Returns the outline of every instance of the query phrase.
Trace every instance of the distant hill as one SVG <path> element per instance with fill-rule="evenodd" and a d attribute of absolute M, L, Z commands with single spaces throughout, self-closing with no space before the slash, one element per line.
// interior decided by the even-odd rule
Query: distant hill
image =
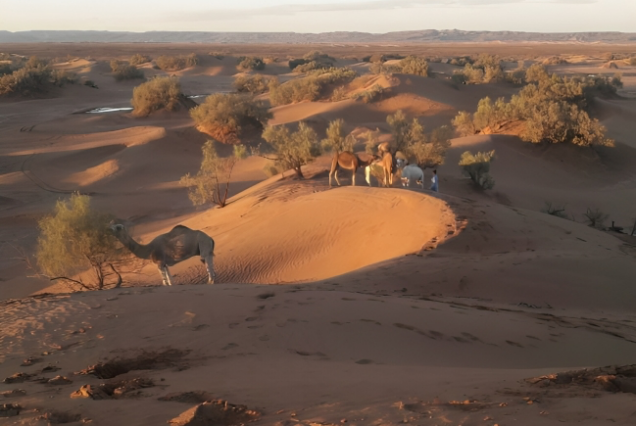
<path fill-rule="evenodd" d="M 395 32 L 379 34 L 352 32 L 305 33 L 283 32 L 191 32 L 158 31 L 137 33 L 133 32 L 87 31 L 45 31 L 39 30 L 18 32 L 0 31 L 0 43 L 75 42 L 132 43 L 140 42 L 173 43 L 191 42 L 196 43 L 376 43 L 415 42 L 561 42 L 586 43 L 636 43 L 636 33 L 605 32 L 561 33 L 541 33 L 502 31 L 427 30 Z"/>

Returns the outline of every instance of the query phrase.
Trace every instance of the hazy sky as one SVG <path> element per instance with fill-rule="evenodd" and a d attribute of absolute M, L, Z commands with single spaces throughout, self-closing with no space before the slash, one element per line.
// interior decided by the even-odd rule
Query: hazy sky
<path fill-rule="evenodd" d="M 306 32 L 357 31 L 377 33 L 395 31 L 425 29 L 498 30 L 551 32 L 590 31 L 613 31 L 636 32 L 636 0 L 206 0 L 0 0 L 0 30 L 18 31 L 39 29 L 56 30 L 106 30 L 145 31 L 160 30 L 183 31 L 283 31 Z"/>

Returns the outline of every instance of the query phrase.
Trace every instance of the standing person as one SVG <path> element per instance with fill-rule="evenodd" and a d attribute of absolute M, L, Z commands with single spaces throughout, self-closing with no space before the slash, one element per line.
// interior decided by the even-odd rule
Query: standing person
<path fill-rule="evenodd" d="M 433 191 L 438 192 L 438 178 L 436 169 L 434 169 L 433 172 L 433 176 L 431 180 L 432 184 L 430 188 Z"/>

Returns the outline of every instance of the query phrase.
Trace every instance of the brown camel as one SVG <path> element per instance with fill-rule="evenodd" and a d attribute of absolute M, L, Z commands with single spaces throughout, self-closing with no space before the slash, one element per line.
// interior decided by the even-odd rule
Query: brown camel
<path fill-rule="evenodd" d="M 393 155 L 389 152 L 385 152 L 380 159 L 377 159 L 370 164 L 372 164 L 381 166 L 383 170 L 383 183 L 385 187 L 389 187 L 393 185 L 393 178 L 394 164 Z M 365 168 L 365 174 L 367 183 L 371 186 L 370 176 L 371 172 L 370 167 L 372 166 L 370 165 Z"/>
<path fill-rule="evenodd" d="M 213 285 L 215 276 L 213 265 L 214 240 L 202 231 L 194 230 L 181 225 L 176 226 L 169 232 L 158 236 L 146 245 L 139 244 L 132 238 L 123 224 L 113 223 L 109 226 L 116 238 L 136 256 L 142 259 L 149 259 L 157 266 L 162 277 L 163 285 L 172 285 L 168 267 L 194 256 L 200 256 L 201 260 L 206 266 L 209 277 L 209 283 Z"/>
<path fill-rule="evenodd" d="M 355 186 L 355 177 L 357 169 L 361 167 L 367 167 L 376 159 L 373 157 L 367 161 L 362 160 L 352 152 L 346 151 L 341 153 L 336 152 L 333 157 L 329 177 L 329 185 L 332 186 L 332 176 L 333 174 L 339 187 L 340 183 L 338 179 L 338 170 L 341 168 L 352 171 L 352 185 Z"/>

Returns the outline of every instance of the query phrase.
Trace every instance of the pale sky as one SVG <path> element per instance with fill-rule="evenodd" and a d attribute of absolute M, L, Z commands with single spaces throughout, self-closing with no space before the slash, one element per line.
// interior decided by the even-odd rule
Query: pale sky
<path fill-rule="evenodd" d="M 607 31 L 636 32 L 636 0 L 219 0 L 0 0 L 0 30 L 18 31 L 31 30 L 179 31 L 300 32 L 359 31 L 377 33 L 408 30 L 437 29 L 534 31 L 539 32 L 574 32 Z"/>

